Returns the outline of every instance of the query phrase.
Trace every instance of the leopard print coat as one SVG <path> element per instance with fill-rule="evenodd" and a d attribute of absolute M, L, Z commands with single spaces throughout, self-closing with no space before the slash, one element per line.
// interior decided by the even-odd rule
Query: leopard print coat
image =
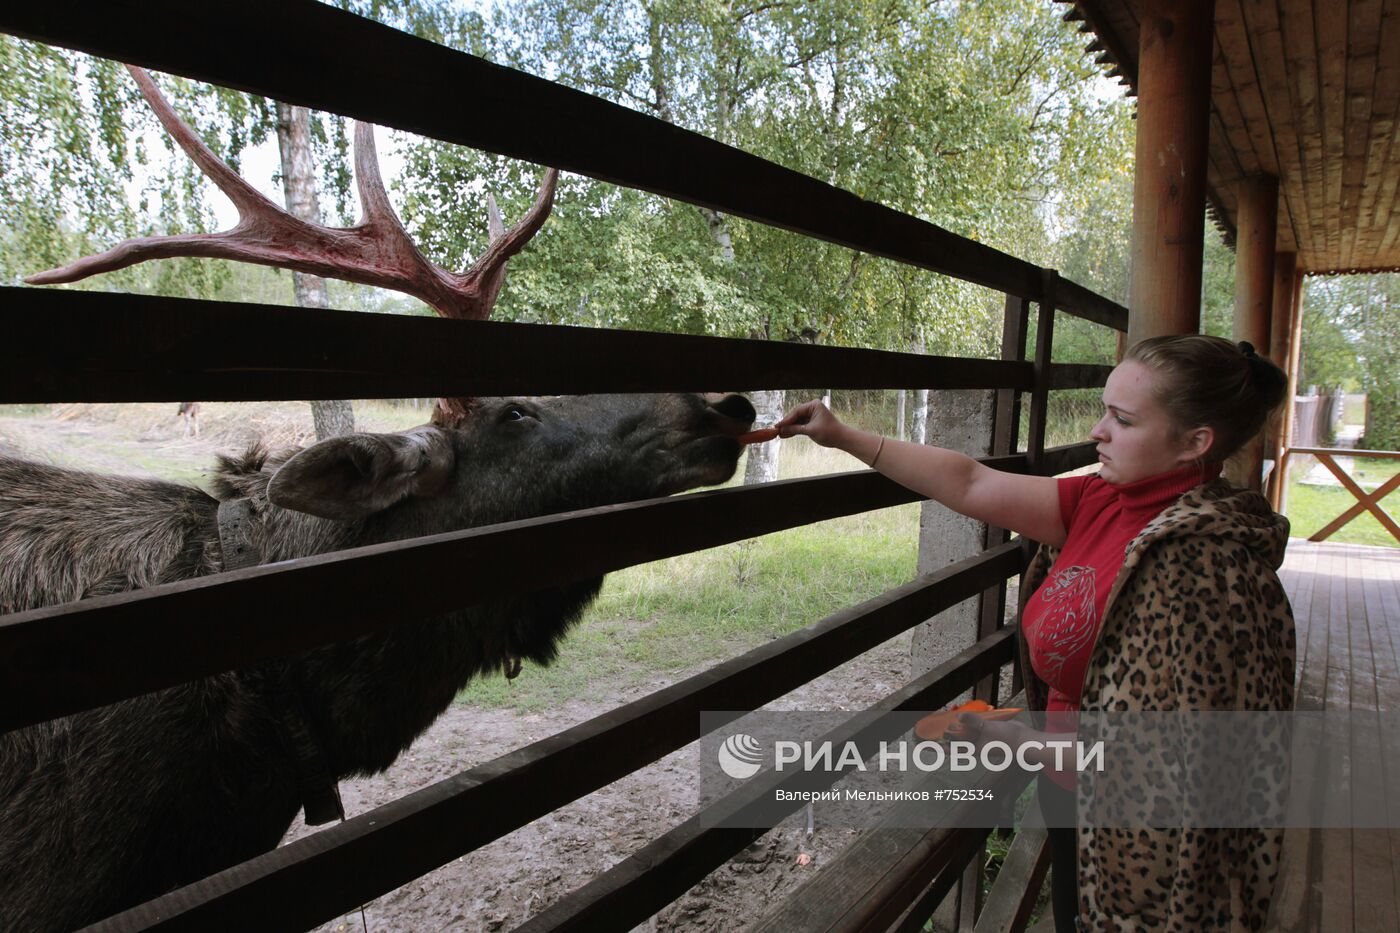
<path fill-rule="evenodd" d="M 1129 545 L 1103 614 L 1103 625 L 1086 670 L 1082 706 L 1084 711 L 1292 710 L 1294 696 L 1295 634 L 1291 608 L 1276 573 L 1286 547 L 1289 524 L 1261 496 L 1216 480 L 1189 491 L 1152 520 Z M 1111 829 L 1080 826 L 1078 875 L 1081 919 L 1089 930 L 1129 933 L 1262 930 L 1278 869 L 1283 831 L 1275 829 Z M 1043 546 L 1031 564 L 1022 593 L 1029 597 L 1047 576 L 1058 551 Z M 1044 710 L 1048 689 L 1035 675 L 1022 640 L 1021 663 L 1031 708 Z"/>

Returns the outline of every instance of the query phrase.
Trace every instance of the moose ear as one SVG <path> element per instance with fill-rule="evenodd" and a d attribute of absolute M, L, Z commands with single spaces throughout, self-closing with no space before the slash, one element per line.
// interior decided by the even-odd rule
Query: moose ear
<path fill-rule="evenodd" d="M 294 455 L 277 471 L 268 485 L 268 498 L 274 505 L 323 518 L 345 520 L 367 517 L 412 496 L 432 496 L 445 488 L 456 460 L 452 444 L 443 432 L 429 426 L 389 435 L 360 433 L 329 438 Z"/>

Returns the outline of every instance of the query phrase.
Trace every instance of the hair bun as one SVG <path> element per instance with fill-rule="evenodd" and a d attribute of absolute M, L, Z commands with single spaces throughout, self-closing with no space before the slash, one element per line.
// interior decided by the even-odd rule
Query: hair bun
<path fill-rule="evenodd" d="M 1254 358 L 1258 356 L 1254 346 L 1249 341 L 1239 341 L 1238 347 L 1243 356 L 1247 358 Z"/>

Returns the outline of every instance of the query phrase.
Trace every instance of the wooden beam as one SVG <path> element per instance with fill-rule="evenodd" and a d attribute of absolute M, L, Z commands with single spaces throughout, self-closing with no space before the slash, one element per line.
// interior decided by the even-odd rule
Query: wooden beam
<path fill-rule="evenodd" d="M 993 419 L 991 455 L 1010 456 L 1017 449 L 1022 401 L 1020 392 L 1013 390 L 999 390 L 996 394 Z M 1004 305 L 1002 359 L 1021 361 L 1025 360 L 1029 323 L 1030 301 L 1008 295 Z M 1004 626 L 1006 587 L 1004 583 L 984 592 L 980 598 L 978 640 L 987 637 Z M 988 676 L 974 687 L 974 696 L 997 706 L 998 678 Z M 988 548 L 1001 545 L 1009 540 L 1010 534 L 1007 529 L 988 524 L 983 544 Z"/>
<path fill-rule="evenodd" d="M 1273 127 L 1284 215 L 1280 217 L 1280 250 L 1294 252 L 1311 239 L 1310 217 L 1304 194 L 1304 151 L 1299 130 L 1300 109 L 1294 91 L 1284 33 L 1295 25 L 1283 21 L 1276 3 L 1253 3 L 1240 5 L 1250 48 L 1253 49 L 1261 92 Z"/>
<path fill-rule="evenodd" d="M 1313 8 L 1316 36 L 1316 58 L 1319 63 L 1322 173 L 1319 187 L 1321 198 L 1318 208 L 1322 213 L 1315 219 L 1323 230 L 1319 253 L 1313 260 L 1314 266 L 1330 259 L 1337 267 L 1346 268 L 1341 259 L 1341 209 L 1346 137 L 1345 131 L 1346 111 L 1347 35 L 1348 3 L 1314 3 Z"/>
<path fill-rule="evenodd" d="M 1400 527 L 1379 504 L 1381 499 L 1400 486 L 1400 474 L 1393 475 L 1373 492 L 1367 493 L 1348 475 L 1334 459 L 1334 454 L 1341 451 L 1311 450 L 1311 454 L 1338 479 L 1342 486 L 1358 500 L 1356 504 L 1309 537 L 1310 541 L 1321 542 L 1341 528 L 1364 510 L 1369 511 L 1384 528 L 1400 543 Z M 1367 453 L 1346 451 L 1347 456 Z"/>
<path fill-rule="evenodd" d="M 0 342 L 0 402 L 240 400 L 575 394 L 598 392 L 699 391 L 792 388 L 1030 388 L 1033 375 L 1030 363 L 808 345 L 794 342 L 732 339 L 564 326 L 475 321 L 40 288 L 0 288 L 0 303 L 8 312 L 5 339 Z"/>
<path fill-rule="evenodd" d="M 1129 345 L 1151 335 L 1199 332 L 1199 322 L 1211 80 L 1211 59 L 1214 0 L 1144 0 L 1140 31 L 1139 92 L 1134 192 L 1133 273 Z"/>
<path fill-rule="evenodd" d="M 1340 212 L 1341 246 L 1338 264 L 1355 269 L 1363 260 L 1367 239 L 1361 215 L 1363 185 L 1366 179 L 1370 132 L 1378 71 L 1379 43 L 1382 30 L 1382 0 L 1351 0 L 1347 5 L 1347 26 L 1345 88 L 1345 124 Z M 1390 56 L 1400 54 L 1400 50 L 1390 49 Z"/>
<path fill-rule="evenodd" d="M 1376 267 L 1396 259 L 1393 247 L 1400 235 L 1400 210 L 1397 206 L 1397 193 L 1400 189 L 1400 146 L 1395 140 L 1400 122 L 1400 65 L 1392 51 L 1400 47 L 1400 5 L 1393 0 L 1387 0 L 1382 18 L 1380 48 L 1371 121 L 1372 142 L 1368 157 L 1366 192 L 1370 202 L 1363 201 L 1363 211 L 1369 206 L 1371 216 L 1362 218 L 1363 226 L 1370 225 L 1374 239 L 1368 252 L 1356 264 L 1358 268 Z"/>

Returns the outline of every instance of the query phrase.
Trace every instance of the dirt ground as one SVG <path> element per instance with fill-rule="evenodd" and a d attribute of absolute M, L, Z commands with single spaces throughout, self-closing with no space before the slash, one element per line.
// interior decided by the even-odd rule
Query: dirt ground
<path fill-rule="evenodd" d="M 394 891 L 356 911 L 319 928 L 328 931 L 499 931 L 513 928 L 691 816 L 696 810 L 694 748 L 690 746 Z M 0 452 L 76 467 L 129 474 L 165 475 L 198 482 L 218 452 L 237 450 L 256 433 L 283 444 L 306 441 L 311 422 L 271 407 L 224 411 L 222 406 L 207 406 L 201 438 L 183 436 L 172 405 L 113 406 L 55 406 L 47 413 L 0 411 Z M 385 774 L 341 784 L 347 815 L 355 815 L 596 716 L 699 671 L 690 671 L 620 690 L 606 702 L 572 701 L 546 715 L 454 705 Z M 817 827 L 809 837 L 800 815 L 756 843 L 637 929 L 694 932 L 739 929 L 814 873 L 854 837 L 851 830 Z M 909 676 L 909 636 L 904 634 L 771 704 L 770 709 L 853 710 L 867 707 L 905 684 Z M 299 822 L 289 833 L 288 841 L 312 832 Z M 403 426 L 370 424 L 372 430 Z"/>
<path fill-rule="evenodd" d="M 611 785 L 570 804 L 365 906 L 364 920 L 357 911 L 319 928 L 324 931 L 490 931 L 504 931 L 515 927 L 691 816 L 696 806 L 694 747 L 689 745 Z M 602 704 L 569 703 L 546 716 L 454 705 L 385 774 L 340 785 L 348 817 L 355 815 L 513 749 L 545 737 L 665 686 L 670 681 L 658 681 Z M 731 931 L 741 928 L 802 882 L 855 837 L 848 829 L 824 829 L 818 822 L 811 837 L 798 817 L 768 834 L 640 927 L 638 931 Z M 857 709 L 867 707 L 902 686 L 908 680 L 909 636 L 894 639 L 770 704 L 770 709 Z M 311 832 L 297 823 L 288 840 Z"/>

